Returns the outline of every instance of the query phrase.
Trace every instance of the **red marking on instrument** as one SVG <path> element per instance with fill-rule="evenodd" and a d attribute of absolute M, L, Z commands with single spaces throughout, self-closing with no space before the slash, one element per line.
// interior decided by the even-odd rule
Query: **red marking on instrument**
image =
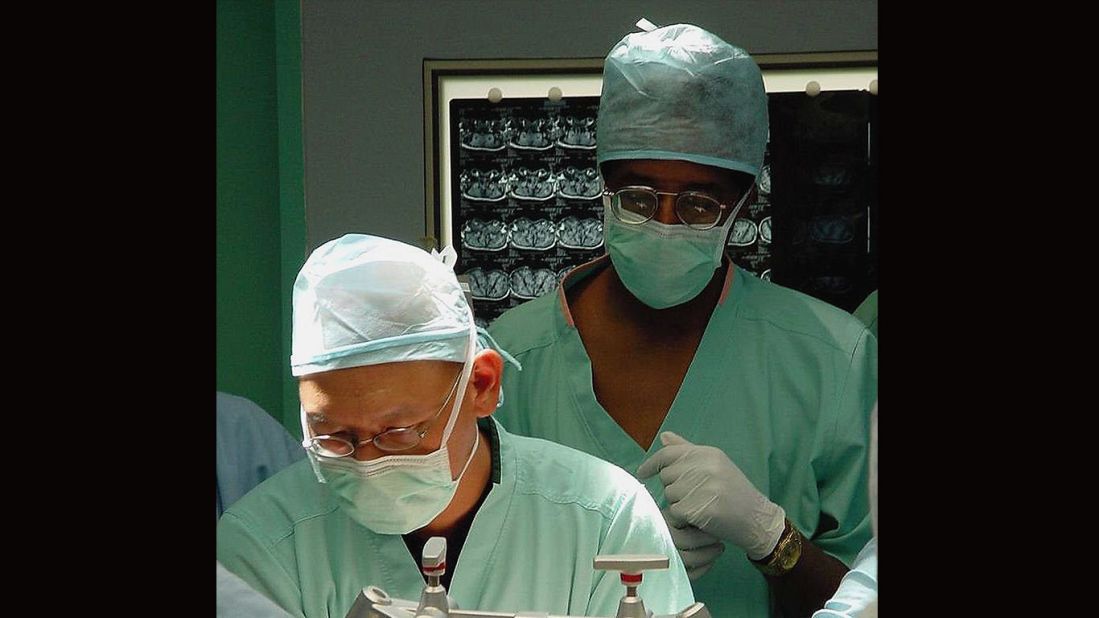
<path fill-rule="evenodd" d="M 642 582 L 642 574 L 639 573 L 635 574 L 631 574 L 623 572 L 620 575 L 622 584 L 638 584 Z"/>

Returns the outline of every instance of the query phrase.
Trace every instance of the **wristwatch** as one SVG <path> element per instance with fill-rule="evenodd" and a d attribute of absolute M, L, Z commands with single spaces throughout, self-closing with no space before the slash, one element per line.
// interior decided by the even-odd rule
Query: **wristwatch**
<path fill-rule="evenodd" d="M 802 539 L 800 531 L 786 518 L 783 533 L 771 554 L 757 561 L 749 559 L 751 563 L 764 574 L 770 576 L 781 576 L 792 570 L 797 563 L 801 555 L 801 545 Z"/>

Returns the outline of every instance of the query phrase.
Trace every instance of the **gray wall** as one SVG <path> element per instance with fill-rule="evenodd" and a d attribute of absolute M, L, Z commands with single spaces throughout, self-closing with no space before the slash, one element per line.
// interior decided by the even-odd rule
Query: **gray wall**
<path fill-rule="evenodd" d="M 307 250 L 347 232 L 373 233 L 415 244 L 424 233 L 424 192 L 422 63 L 424 59 L 600 58 L 644 16 L 658 25 L 686 22 L 702 26 L 752 53 L 878 50 L 877 0 L 673 0 L 302 0 L 302 54 Z"/>

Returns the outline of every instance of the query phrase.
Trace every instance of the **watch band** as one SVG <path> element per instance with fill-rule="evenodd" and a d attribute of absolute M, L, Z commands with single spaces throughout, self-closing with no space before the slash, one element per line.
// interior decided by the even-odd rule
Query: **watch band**
<path fill-rule="evenodd" d="M 801 548 L 802 536 L 795 526 L 786 518 L 783 533 L 771 554 L 758 561 L 749 559 L 751 563 L 765 575 L 774 576 L 781 576 L 789 572 L 797 563 L 801 554 Z"/>

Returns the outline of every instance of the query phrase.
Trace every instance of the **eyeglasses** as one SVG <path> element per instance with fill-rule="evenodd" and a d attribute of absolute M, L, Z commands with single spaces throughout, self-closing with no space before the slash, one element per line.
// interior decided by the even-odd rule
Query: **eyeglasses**
<path fill-rule="evenodd" d="M 413 448 L 420 444 L 431 425 L 439 416 L 454 394 L 461 379 L 461 369 L 449 393 L 437 412 L 429 419 L 418 425 L 388 429 L 370 438 L 359 440 L 354 434 L 348 433 L 319 435 L 311 437 L 305 447 L 317 455 L 330 458 L 342 458 L 352 455 L 358 447 L 371 442 L 379 450 L 387 452 L 399 452 Z"/>
<path fill-rule="evenodd" d="M 604 190 L 602 194 L 604 207 L 609 209 L 619 221 L 633 225 L 639 225 L 653 218 L 658 210 L 660 195 L 675 196 L 675 212 L 680 221 L 692 229 L 705 230 L 715 227 L 720 219 L 723 211 L 728 210 L 729 206 L 720 202 L 706 193 L 695 191 L 671 192 L 662 192 L 646 186 L 627 186 L 614 191 Z M 738 201 L 737 207 L 743 204 L 750 192 L 746 191 Z"/>

